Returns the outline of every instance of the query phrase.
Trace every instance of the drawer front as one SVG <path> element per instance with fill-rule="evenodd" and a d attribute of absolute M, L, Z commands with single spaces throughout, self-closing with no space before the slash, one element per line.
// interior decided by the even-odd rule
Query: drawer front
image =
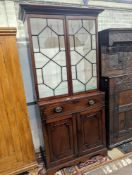
<path fill-rule="evenodd" d="M 45 106 L 42 110 L 42 114 L 44 114 L 41 116 L 49 117 L 56 116 L 57 114 L 57 116 L 68 113 L 74 113 L 78 112 L 87 108 L 90 109 L 95 107 L 104 105 L 104 94 L 100 94 L 100 95 L 88 97 L 87 98 L 72 100 L 64 102 L 58 103 L 57 103 Z"/>

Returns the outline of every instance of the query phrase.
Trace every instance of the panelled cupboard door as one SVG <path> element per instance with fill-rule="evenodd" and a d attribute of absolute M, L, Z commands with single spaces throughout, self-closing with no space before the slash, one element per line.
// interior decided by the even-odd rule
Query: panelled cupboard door
<path fill-rule="evenodd" d="M 16 32 L 14 28 L 9 29 L 0 29 L 0 175 L 16 174 L 24 171 L 34 167 L 36 163 L 35 164 L 35 159 L 33 146 L 29 124 L 25 98 L 24 91 L 21 74 L 18 55 L 17 51 L 15 34 Z"/>
<path fill-rule="evenodd" d="M 87 110 L 79 113 L 77 117 L 78 136 L 78 141 L 79 153 L 82 154 L 90 153 L 91 151 L 95 151 L 102 147 L 102 149 L 105 145 L 105 141 L 104 143 L 105 137 L 105 132 L 103 127 L 102 127 L 104 123 L 104 111 L 101 109 L 95 110 L 94 112 L 94 109 L 91 113 L 89 110 Z"/>
<path fill-rule="evenodd" d="M 52 164 L 57 162 L 57 163 L 61 162 L 62 163 L 64 161 L 69 160 L 74 157 L 76 144 L 75 141 L 75 135 L 74 137 L 75 129 L 75 121 L 73 116 L 71 115 L 66 115 L 65 117 L 66 119 L 61 120 L 50 123 L 48 123 L 46 127 L 47 129 L 48 139 L 48 143 L 50 158 L 49 163 Z"/>

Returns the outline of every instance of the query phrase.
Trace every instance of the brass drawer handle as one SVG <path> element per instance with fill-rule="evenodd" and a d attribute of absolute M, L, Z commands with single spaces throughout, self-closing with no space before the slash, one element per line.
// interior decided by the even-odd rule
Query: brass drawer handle
<path fill-rule="evenodd" d="M 63 107 L 61 106 L 59 106 L 55 108 L 54 107 L 54 111 L 57 113 L 61 113 L 63 111 Z"/>
<path fill-rule="evenodd" d="M 95 101 L 93 100 L 89 100 L 88 103 L 90 106 L 94 105 L 95 103 Z"/>

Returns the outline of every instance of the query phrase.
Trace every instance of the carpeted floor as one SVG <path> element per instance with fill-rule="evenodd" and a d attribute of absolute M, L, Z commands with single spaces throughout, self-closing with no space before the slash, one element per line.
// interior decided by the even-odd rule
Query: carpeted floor
<path fill-rule="evenodd" d="M 130 143 L 124 144 L 122 145 L 109 151 L 108 150 L 108 155 L 107 157 L 99 156 L 93 157 L 93 158 L 82 163 L 71 167 L 67 167 L 56 172 L 55 175 L 108 175 L 106 174 L 114 175 L 132 175 L 132 142 L 128 142 Z M 38 169 L 30 174 L 28 173 L 22 174 L 25 175 L 45 175 L 46 170 L 45 169 L 43 163 L 41 163 L 38 165 Z M 128 166 L 128 170 L 127 168 Z M 124 174 L 123 173 L 124 171 Z"/>
<path fill-rule="evenodd" d="M 112 160 L 103 165 L 101 165 L 93 170 L 89 172 L 84 173 L 83 175 L 110 175 L 108 174 L 112 175 L 117 173 L 122 170 L 128 166 L 132 166 L 132 153 L 130 153 L 121 158 L 115 159 L 117 160 Z M 124 174 L 127 175 L 131 175 L 132 173 L 130 174 Z"/>
<path fill-rule="evenodd" d="M 54 175 L 102 175 L 109 174 L 113 172 L 117 171 L 122 168 L 128 165 L 132 164 L 132 153 L 126 154 L 122 152 L 117 148 L 111 149 L 113 150 L 108 151 L 108 157 L 104 157 L 98 156 L 91 159 L 86 162 L 82 163 L 81 165 L 77 165 L 72 167 L 68 167 L 61 170 L 55 173 L 57 174 Z"/>
<path fill-rule="evenodd" d="M 118 145 L 118 149 L 122 151 L 123 153 L 127 153 L 132 152 L 132 142 L 127 142 L 129 143 L 125 143 L 119 146 Z"/>
<path fill-rule="evenodd" d="M 121 169 L 111 174 L 112 175 L 132 175 L 132 165 L 128 165 L 128 166 Z"/>

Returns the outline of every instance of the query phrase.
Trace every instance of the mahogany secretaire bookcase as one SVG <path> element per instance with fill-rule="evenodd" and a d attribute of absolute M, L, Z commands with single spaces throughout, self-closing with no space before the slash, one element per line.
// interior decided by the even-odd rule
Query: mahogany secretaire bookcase
<path fill-rule="evenodd" d="M 105 136 L 105 125 L 104 102 L 104 93 L 100 91 L 98 87 L 99 75 L 98 51 L 97 20 L 97 15 L 104 10 L 99 9 L 53 6 L 36 5 L 26 4 L 21 4 L 21 19 L 23 19 L 27 28 L 30 44 L 32 59 L 32 65 L 34 72 L 34 78 L 38 104 L 40 108 L 46 152 L 46 161 L 47 173 L 51 174 L 62 167 L 69 166 L 78 162 L 84 161 L 88 158 L 95 155 L 101 154 L 106 155 Z"/>

